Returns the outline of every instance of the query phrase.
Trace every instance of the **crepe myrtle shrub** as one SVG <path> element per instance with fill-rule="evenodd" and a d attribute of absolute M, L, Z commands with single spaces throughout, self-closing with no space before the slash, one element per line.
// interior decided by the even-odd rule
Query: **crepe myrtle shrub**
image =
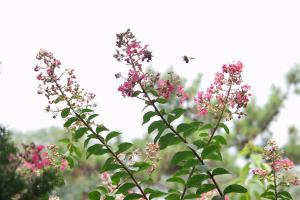
<path fill-rule="evenodd" d="M 264 183 L 265 187 L 265 192 L 261 194 L 261 197 L 268 199 L 292 199 L 292 196 L 284 189 L 291 186 L 298 186 L 300 182 L 299 177 L 293 173 L 289 172 L 294 166 L 294 162 L 287 158 L 283 158 L 283 151 L 280 150 L 275 141 L 269 140 L 263 150 L 263 157 L 265 161 L 264 165 L 262 165 L 262 168 L 255 168 L 251 170 L 254 176 Z"/>
<path fill-rule="evenodd" d="M 134 199 L 145 200 L 158 198 L 170 200 L 185 199 L 212 199 L 216 200 L 229 199 L 232 193 L 247 193 L 247 189 L 242 186 L 234 183 L 221 187 L 217 180 L 230 173 L 228 170 L 222 167 L 222 147 L 227 144 L 225 135 L 230 133 L 229 129 L 223 122 L 246 116 L 243 109 L 247 107 L 250 95 L 250 86 L 243 83 L 242 74 L 244 66 L 242 62 L 236 62 L 224 64 L 214 78 L 211 85 L 204 91 L 199 91 L 196 97 L 189 97 L 185 91 L 178 76 L 171 73 L 167 78 L 161 77 L 159 73 L 145 72 L 144 65 L 153 60 L 153 55 L 148 45 L 144 45 L 136 39 L 134 34 L 129 29 L 116 35 L 116 51 L 113 57 L 118 61 L 124 63 L 129 71 L 125 74 L 117 73 L 115 77 L 123 81 L 117 89 L 124 98 L 131 98 L 145 103 L 142 125 L 148 124 L 148 134 L 153 135 L 153 141 L 147 144 L 143 150 L 135 148 L 132 143 L 124 142 L 113 146 L 112 139 L 120 135 L 119 131 L 110 130 L 104 125 L 96 121 L 98 114 L 93 110 L 97 106 L 94 102 L 95 94 L 84 90 L 78 83 L 73 69 L 65 69 L 61 66 L 61 62 L 46 50 L 40 50 L 36 57 L 40 62 L 34 69 L 37 73 L 36 77 L 39 82 L 38 94 L 43 95 L 47 98 L 48 104 L 45 110 L 51 113 L 54 118 L 59 115 L 63 118 L 64 127 L 71 131 L 72 136 L 61 140 L 67 145 L 68 152 L 67 159 L 70 166 L 74 166 L 75 157 L 82 155 L 76 143 L 80 138 L 84 138 L 84 148 L 87 159 L 92 155 L 101 156 L 106 159 L 100 170 L 101 185 L 89 193 L 89 198 L 93 200 L 106 199 Z M 156 166 L 160 159 L 159 152 L 173 145 L 179 145 L 183 147 L 179 152 L 175 152 L 170 164 L 176 166 L 176 171 L 167 178 L 166 182 L 175 183 L 178 187 L 173 188 L 159 189 L 154 185 L 150 186 L 148 181 L 153 171 L 158 170 Z M 193 98 L 198 110 L 198 120 L 181 123 L 179 118 L 186 112 L 185 101 L 189 98 Z M 172 110 L 168 110 L 161 105 L 167 104 L 174 96 L 179 101 L 181 106 Z M 206 115 L 213 115 L 211 123 L 205 123 L 200 120 Z M 211 166 L 210 161 L 215 161 L 215 166 Z"/>
<path fill-rule="evenodd" d="M 22 148 L 19 149 L 12 141 L 10 134 L 4 127 L 0 127 L 0 199 L 7 200 L 5 199 L 25 200 L 48 199 L 50 194 L 55 188 L 63 185 L 64 181 L 62 173 L 67 167 L 67 163 L 63 156 L 58 152 L 58 148 L 54 145 L 45 146 L 39 145 L 35 145 L 34 143 L 26 144 L 22 144 Z"/>

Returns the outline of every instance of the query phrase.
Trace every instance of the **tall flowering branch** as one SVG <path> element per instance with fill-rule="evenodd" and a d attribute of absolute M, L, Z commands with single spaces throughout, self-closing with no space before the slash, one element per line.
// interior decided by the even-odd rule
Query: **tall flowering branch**
<path fill-rule="evenodd" d="M 73 129 L 79 129 L 83 130 L 81 126 L 86 126 L 85 132 L 90 131 L 96 139 L 98 139 L 115 160 L 128 174 L 140 192 L 144 199 L 148 199 L 142 188 L 134 176 L 131 170 L 122 162 L 117 153 L 115 153 L 102 136 L 98 132 L 96 128 L 96 132 L 92 127 L 95 123 L 91 121 L 95 115 L 86 119 L 86 115 L 81 111 L 89 112 L 93 112 L 92 108 L 96 106 L 96 104 L 92 102 L 95 97 L 95 94 L 89 92 L 85 92 L 80 86 L 76 80 L 76 77 L 73 69 L 61 69 L 61 62 L 53 56 L 53 54 L 45 50 L 40 50 L 36 57 L 39 60 L 43 61 L 43 66 L 37 65 L 34 69 L 38 74 L 36 78 L 41 82 L 38 90 L 38 94 L 45 95 L 48 100 L 48 105 L 45 110 L 53 113 L 53 117 L 57 117 L 57 113 L 61 112 L 63 117 L 67 117 L 66 120 L 65 126 L 69 127 L 69 126 L 73 125 Z M 70 109 L 73 113 L 73 115 L 69 115 Z M 100 126 L 101 129 L 105 129 L 104 126 Z"/>
<path fill-rule="evenodd" d="M 265 191 L 274 195 L 273 198 L 278 199 L 283 197 L 281 196 L 283 196 L 289 199 L 291 198 L 289 194 L 287 192 L 283 191 L 279 192 L 279 186 L 286 187 L 290 186 L 291 185 L 295 185 L 295 186 L 299 185 L 299 177 L 293 174 L 288 175 L 285 173 L 294 167 L 294 165 L 293 161 L 292 161 L 287 158 L 283 158 L 282 156 L 282 152 L 277 146 L 275 141 L 269 140 L 264 148 L 263 156 L 266 161 L 266 163 L 270 166 L 271 170 L 258 168 L 253 169 L 252 172 L 254 175 L 259 177 L 261 181 L 267 180 L 268 182 L 272 187 L 268 187 L 267 191 Z"/>
<path fill-rule="evenodd" d="M 159 74 L 152 76 L 148 74 L 144 73 L 142 68 L 145 55 L 143 53 L 139 53 L 141 48 L 143 51 L 141 52 L 147 52 L 147 62 L 153 58 L 152 53 L 147 49 L 148 45 L 141 47 L 139 42 L 136 40 L 134 35 L 128 30 L 123 33 L 117 34 L 117 40 L 116 45 L 119 49 L 116 50 L 116 54 L 113 56 L 119 61 L 125 61 L 126 64 L 130 66 L 128 76 L 125 80 L 124 84 L 121 86 L 122 90 L 118 90 L 122 92 L 123 96 L 134 97 L 142 94 L 146 99 L 147 104 L 152 106 L 157 114 L 165 124 L 192 152 L 199 161 L 201 165 L 204 165 L 204 162 L 200 155 L 196 151 L 196 150 L 189 145 L 188 141 L 177 132 L 175 128 L 171 125 L 158 108 L 154 103 L 160 98 L 168 99 L 172 95 L 176 95 L 179 99 L 180 103 L 183 103 L 188 97 L 184 91 L 177 78 L 169 80 L 164 80 L 160 78 Z M 223 193 L 220 188 L 211 172 L 207 171 L 208 176 L 212 181 L 216 188 L 220 196 L 223 196 Z M 149 93 L 154 93 L 157 99 L 152 99 Z M 130 72 L 134 71 L 136 76 L 132 76 Z M 140 88 L 136 89 L 136 86 L 140 86 Z M 119 73 L 116 77 L 120 77 Z M 134 84 L 128 84 L 128 82 L 132 83 Z M 140 77 L 138 78 L 132 78 L 134 77 Z"/>

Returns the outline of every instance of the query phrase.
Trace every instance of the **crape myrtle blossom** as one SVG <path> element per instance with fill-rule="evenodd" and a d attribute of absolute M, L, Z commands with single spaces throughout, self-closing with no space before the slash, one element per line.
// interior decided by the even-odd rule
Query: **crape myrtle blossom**
<path fill-rule="evenodd" d="M 141 42 L 136 40 L 134 36 L 129 29 L 127 31 L 116 35 L 117 37 L 116 45 L 118 48 L 115 53 L 113 57 L 119 61 L 123 61 L 130 66 L 129 72 L 127 77 L 123 77 L 120 73 L 116 74 L 116 78 L 124 78 L 124 83 L 117 88 L 122 94 L 123 97 L 132 97 L 136 96 L 146 91 L 140 91 L 142 86 L 142 90 L 149 88 L 153 89 L 158 92 L 158 97 L 169 99 L 173 95 L 179 98 L 179 102 L 182 103 L 189 98 L 187 94 L 184 90 L 177 77 L 171 76 L 170 80 L 166 80 L 160 77 L 160 73 L 154 74 L 150 72 L 143 72 L 143 63 L 151 61 L 153 57 L 152 52 L 148 50 L 148 45 L 141 45 Z M 140 85 L 140 88 L 136 87 Z"/>
<path fill-rule="evenodd" d="M 41 49 L 37 54 L 36 58 L 42 62 L 42 65 L 37 65 L 34 69 L 38 74 L 36 77 L 40 82 L 37 93 L 45 96 L 48 100 L 48 104 L 46 108 L 46 111 L 54 113 L 53 114 L 54 119 L 61 110 L 56 104 L 61 103 L 65 100 L 71 104 L 74 109 L 95 107 L 97 105 L 92 101 L 95 97 L 94 93 L 84 91 L 77 82 L 76 77 L 74 73 L 74 69 L 61 69 L 61 62 L 53 56 L 53 54 L 43 49 Z"/>
<path fill-rule="evenodd" d="M 242 115 L 246 115 L 240 110 L 247 106 L 251 94 L 249 93 L 250 87 L 249 85 L 242 85 L 242 79 L 241 74 L 244 66 L 242 62 L 238 61 L 239 62 L 228 64 L 224 64 L 222 68 L 222 72 L 217 72 L 215 75 L 214 82 L 208 87 L 206 91 L 199 91 L 197 95 L 194 100 L 196 104 L 199 116 L 203 116 L 208 114 L 209 112 L 214 113 L 224 112 L 227 107 L 229 109 L 225 111 L 225 115 L 228 120 L 231 119 L 233 114 L 235 114 L 240 118 Z"/>
<path fill-rule="evenodd" d="M 46 150 L 45 146 L 41 145 L 37 146 L 33 143 L 29 144 L 31 145 L 24 145 L 23 143 L 24 152 L 20 153 L 19 155 L 22 161 L 22 165 L 25 169 L 29 169 L 31 172 L 35 173 L 39 170 L 41 170 L 48 167 L 53 167 L 57 169 L 64 170 L 67 168 L 68 164 L 67 160 L 65 160 L 63 156 L 55 150 L 53 148 L 51 149 L 48 147 L 51 153 L 50 155 Z"/>
<path fill-rule="evenodd" d="M 276 144 L 276 142 L 272 140 L 269 140 L 264 148 L 263 156 L 267 163 L 270 167 L 271 171 L 264 169 L 257 168 L 252 170 L 252 173 L 257 176 L 262 180 L 263 180 L 270 177 L 283 185 L 289 186 L 290 184 L 295 185 L 299 185 L 299 179 L 296 175 L 292 174 L 284 174 L 286 173 L 283 173 L 288 171 L 294 167 L 294 162 L 287 158 L 282 158 L 282 153 Z"/>

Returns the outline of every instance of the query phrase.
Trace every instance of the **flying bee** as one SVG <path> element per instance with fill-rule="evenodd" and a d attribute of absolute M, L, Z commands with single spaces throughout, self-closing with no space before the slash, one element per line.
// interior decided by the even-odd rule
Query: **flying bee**
<path fill-rule="evenodd" d="M 190 57 L 185 55 L 185 56 L 182 57 L 185 62 L 188 63 L 190 62 L 188 61 L 195 59 L 194 57 Z"/>

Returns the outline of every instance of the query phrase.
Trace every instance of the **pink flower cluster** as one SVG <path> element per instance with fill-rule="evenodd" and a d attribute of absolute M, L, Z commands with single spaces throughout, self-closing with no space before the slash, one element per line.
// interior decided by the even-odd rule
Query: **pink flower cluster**
<path fill-rule="evenodd" d="M 237 114 L 239 118 L 245 114 L 240 110 L 248 105 L 249 98 L 251 95 L 249 92 L 251 86 L 245 85 L 241 85 L 242 81 L 241 75 L 243 68 L 243 62 L 235 62 L 237 63 L 224 64 L 222 68 L 222 72 L 215 73 L 214 83 L 210 85 L 205 92 L 201 91 L 198 92 L 197 96 L 194 100 L 197 106 L 199 116 L 205 116 L 210 111 L 217 113 L 229 107 L 232 109 L 226 118 L 231 119 L 233 114 Z"/>
<path fill-rule="evenodd" d="M 287 171 L 293 168 L 294 166 L 294 162 L 287 158 L 282 158 L 281 154 L 283 153 L 279 150 L 279 149 L 275 141 L 271 140 L 267 141 L 267 146 L 264 147 L 264 155 L 263 153 L 264 158 L 272 169 L 271 173 L 267 170 L 261 169 L 253 169 L 252 172 L 254 175 L 258 175 L 262 180 L 268 176 L 272 176 L 276 175 L 275 179 L 284 179 L 284 174 L 283 176 L 282 172 Z M 298 185 L 299 183 L 299 179 L 297 176 L 293 175 L 292 174 L 292 178 L 289 178 L 289 184 Z"/>
<path fill-rule="evenodd" d="M 123 77 L 120 73 L 116 74 L 116 78 L 122 77 L 124 80 L 124 84 L 120 85 L 118 89 L 122 94 L 123 97 L 133 97 L 136 93 L 134 92 L 142 93 L 149 87 L 156 90 L 159 96 L 168 99 L 173 94 L 178 97 L 181 104 L 189 98 L 187 94 L 179 83 L 172 80 L 165 80 L 160 78 L 160 74 L 156 74 L 154 75 L 148 72 L 147 73 L 143 72 L 142 65 L 144 61 L 148 62 L 152 60 L 152 52 L 148 50 L 148 45 L 141 46 L 141 42 L 136 40 L 134 35 L 128 30 L 127 31 L 119 34 L 117 34 L 117 41 L 116 43 L 118 48 L 114 57 L 119 61 L 124 61 L 126 64 L 131 66 L 128 73 L 128 77 Z M 142 91 L 134 88 L 138 85 L 143 88 Z"/>
<path fill-rule="evenodd" d="M 31 170 L 33 172 L 43 169 L 47 167 L 53 167 L 61 169 L 59 170 L 64 170 L 68 165 L 68 161 L 63 158 L 62 158 L 55 153 L 50 156 L 48 152 L 45 151 L 45 146 L 42 145 L 36 146 L 32 143 L 29 145 L 23 145 L 24 149 L 24 152 L 19 155 L 22 159 L 22 166 L 27 169 Z"/>
<path fill-rule="evenodd" d="M 268 170 L 261 169 L 257 168 L 258 169 L 253 169 L 252 172 L 254 175 L 257 175 L 261 178 L 267 178 L 265 177 L 269 174 Z"/>
<path fill-rule="evenodd" d="M 34 172 L 39 169 L 44 169 L 42 168 L 46 167 L 50 165 L 49 157 L 47 152 L 42 152 L 42 151 L 44 148 L 45 147 L 41 145 L 34 148 L 32 148 L 30 154 L 27 155 L 23 162 L 23 167 L 24 167 L 31 170 L 33 172 Z"/>
<path fill-rule="evenodd" d="M 36 57 L 38 60 L 42 61 L 43 65 L 37 65 L 34 69 L 38 74 L 36 78 L 40 81 L 38 88 L 38 94 L 46 96 L 48 100 L 48 104 L 45 111 L 50 111 L 53 113 L 53 117 L 56 117 L 60 109 L 53 105 L 64 101 L 65 100 L 69 101 L 71 105 L 75 108 L 92 107 L 97 106 L 91 101 L 95 98 L 95 94 L 86 92 L 80 87 L 76 80 L 76 77 L 74 73 L 74 69 L 61 69 L 61 62 L 54 57 L 52 53 L 45 50 L 41 49 L 38 53 Z"/>

